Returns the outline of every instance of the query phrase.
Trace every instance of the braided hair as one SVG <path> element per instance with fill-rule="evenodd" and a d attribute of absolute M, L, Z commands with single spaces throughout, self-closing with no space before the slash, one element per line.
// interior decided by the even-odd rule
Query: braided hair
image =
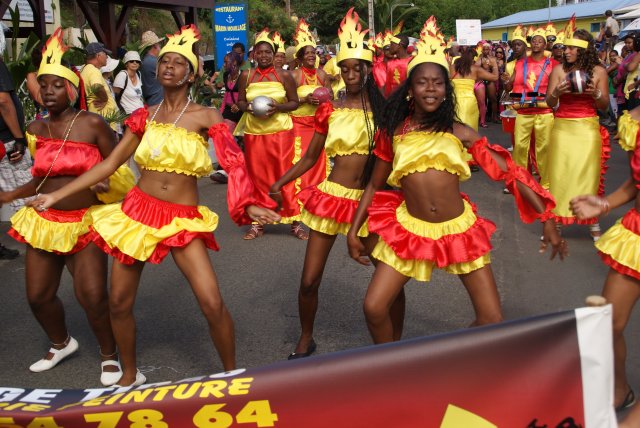
<path fill-rule="evenodd" d="M 405 119 L 413 114 L 413 101 L 407 101 L 407 97 L 409 93 L 409 89 L 416 75 L 417 70 L 429 63 L 424 63 L 418 65 L 411 70 L 408 77 L 396 91 L 391 96 L 388 100 L 385 109 L 385 115 L 383 119 L 381 128 L 392 140 L 396 130 Z M 424 117 L 424 119 L 420 124 L 420 129 L 436 132 L 447 132 L 451 130 L 455 122 L 460 122 L 455 112 L 455 107 L 456 103 L 453 86 L 449 78 L 447 69 L 440 65 L 437 66 L 445 81 L 445 98 L 436 111 Z"/>
<path fill-rule="evenodd" d="M 365 70 L 361 75 L 361 87 L 360 94 L 362 107 L 369 144 L 368 156 L 361 180 L 361 186 L 366 186 L 372 175 L 375 159 L 373 152 L 375 144 L 375 135 L 383 122 L 385 105 L 386 101 L 376 85 L 373 77 L 371 64 L 361 60 L 361 70 Z M 369 108 L 367 105 L 367 98 L 373 115 L 373 124 L 368 115 Z"/>

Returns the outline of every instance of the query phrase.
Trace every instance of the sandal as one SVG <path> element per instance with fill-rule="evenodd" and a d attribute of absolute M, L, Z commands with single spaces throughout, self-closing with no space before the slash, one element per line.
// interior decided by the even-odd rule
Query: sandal
<path fill-rule="evenodd" d="M 244 240 L 252 240 L 262 236 L 264 232 L 264 227 L 256 223 L 255 223 L 251 225 L 251 226 L 247 231 L 243 237 Z"/>
<path fill-rule="evenodd" d="M 308 240 L 309 238 L 308 234 L 307 233 L 303 228 L 301 224 L 302 223 L 293 223 L 291 227 L 291 234 L 297 238 L 301 240 Z"/>

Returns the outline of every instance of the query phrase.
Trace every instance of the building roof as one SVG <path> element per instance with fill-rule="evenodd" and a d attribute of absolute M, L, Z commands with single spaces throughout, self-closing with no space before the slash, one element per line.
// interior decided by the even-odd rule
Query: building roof
<path fill-rule="evenodd" d="M 501 18 L 482 24 L 482 29 L 517 26 L 519 24 L 527 25 L 546 22 L 550 19 L 552 21 L 568 21 L 574 13 L 577 18 L 602 17 L 604 21 L 604 12 L 609 9 L 613 10 L 622 8 L 636 4 L 640 4 L 640 0 L 599 0 L 567 5 L 552 7 L 549 15 L 549 8 L 540 9 L 520 12 Z"/>

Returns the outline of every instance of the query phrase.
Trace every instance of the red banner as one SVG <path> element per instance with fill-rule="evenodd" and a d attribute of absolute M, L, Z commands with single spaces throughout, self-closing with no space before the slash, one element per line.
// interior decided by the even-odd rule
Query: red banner
<path fill-rule="evenodd" d="M 616 423 L 612 402 L 613 393 L 610 307 L 582 309 L 424 338 L 415 339 L 279 363 L 269 366 L 178 381 L 144 385 L 135 389 L 109 388 L 79 390 L 0 388 L 0 428 L 15 427 L 87 427 L 104 428 L 127 427 L 279 427 L 306 428 L 323 427 L 439 427 L 443 428 L 526 427 L 614 427 Z"/>

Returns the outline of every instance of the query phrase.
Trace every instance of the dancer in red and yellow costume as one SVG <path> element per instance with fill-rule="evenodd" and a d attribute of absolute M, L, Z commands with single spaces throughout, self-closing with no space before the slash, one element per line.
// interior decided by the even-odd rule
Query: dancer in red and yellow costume
<path fill-rule="evenodd" d="M 256 38 L 253 51 L 257 67 L 251 70 L 243 71 L 239 79 L 238 106 L 244 113 L 235 131 L 237 135 L 243 133 L 247 167 L 257 190 L 267 196 L 271 184 L 280 177 L 293 164 L 295 153 L 293 123 L 289 113 L 298 108 L 299 104 L 295 82 L 290 73 L 284 70 L 276 70 L 273 65 L 275 46 L 269 35 L 268 29 L 264 29 Z M 282 189 L 283 202 L 281 211 L 282 223 L 291 223 L 291 233 L 299 239 L 307 239 L 307 235 L 299 222 L 300 207 L 298 202 L 294 182 Z M 261 95 L 272 99 L 269 110 L 263 115 L 253 115 L 252 101 Z M 264 231 L 263 225 L 254 222 L 243 237 L 247 240 L 255 239 L 263 235 Z"/>
<path fill-rule="evenodd" d="M 127 128 L 124 137 L 108 157 L 83 175 L 48 195 L 41 195 L 32 203 L 40 211 L 104 179 L 132 156 L 140 168 L 141 176 L 137 185 L 126 196 L 123 202 L 96 208 L 92 213 L 95 242 L 114 257 L 111 275 L 110 315 L 114 333 L 120 354 L 123 371 L 118 386 L 140 385 L 147 380 L 136 368 L 136 326 L 133 309 L 145 262 L 159 263 L 170 253 L 188 281 L 208 324 L 209 333 L 221 359 L 224 370 L 235 369 L 235 340 L 233 323 L 221 296 L 216 275 L 206 249 L 218 249 L 213 233 L 218 223 L 217 215 L 204 206 L 198 205 L 197 177 L 207 177 L 213 168 L 207 150 L 207 136 L 214 141 L 220 162 L 228 173 L 230 186 L 241 184 L 244 196 L 239 197 L 238 189 L 229 188 L 230 212 L 235 220 L 270 222 L 280 218 L 272 211 L 258 207 L 241 155 L 219 112 L 191 102 L 188 93 L 198 67 L 198 59 L 194 46 L 200 36 L 199 31 L 192 25 L 171 36 L 158 55 L 158 79 L 164 90 L 164 99 L 159 105 L 137 110 L 126 120 Z"/>
<path fill-rule="evenodd" d="M 531 55 L 523 57 L 516 62 L 513 70 L 509 75 L 509 80 L 505 82 L 505 90 L 511 93 L 512 100 L 517 103 L 512 105 L 517 111 L 515 123 L 513 161 L 524 168 L 528 168 L 530 148 L 532 141 L 532 135 L 535 135 L 535 163 L 540 174 L 541 182 L 544 187 L 548 188 L 548 173 L 547 169 L 549 140 L 554 120 L 553 109 L 546 104 L 547 89 L 551 72 L 558 63 L 544 53 L 547 44 L 545 28 L 537 28 L 531 36 Z M 520 34 L 514 32 L 513 39 L 523 41 Z"/>
<path fill-rule="evenodd" d="M 387 73 L 384 86 L 384 93 L 385 97 L 389 97 L 407 78 L 407 66 L 410 60 L 413 58 L 407 51 L 409 44 L 409 38 L 405 35 L 391 35 L 388 53 L 390 57 L 386 62 L 386 69 Z"/>
<path fill-rule="evenodd" d="M 286 62 L 286 48 L 285 43 L 280 33 L 276 31 L 273 36 L 273 40 L 275 49 L 274 60 L 274 68 L 279 69 L 283 69 Z"/>
<path fill-rule="evenodd" d="M 572 211 L 580 219 L 589 219 L 607 215 L 611 209 L 619 207 L 629 202 L 633 202 L 633 207 L 607 231 L 602 236 L 595 245 L 604 263 L 610 267 L 604 286 L 602 294 L 613 307 L 614 373 L 614 385 L 615 389 L 614 404 L 617 410 L 622 410 L 632 405 L 635 400 L 635 396 L 628 382 L 626 371 L 626 344 L 624 333 L 634 307 L 640 297 L 640 146 L 640 106 L 629 112 L 625 112 L 618 122 L 618 132 L 620 147 L 629 154 L 631 176 L 617 189 L 607 196 L 583 195 L 570 200 Z M 640 407 L 636 406 L 634 413 L 640 412 Z"/>
<path fill-rule="evenodd" d="M 384 99 L 376 86 L 371 74 L 372 52 L 364 44 L 365 31 L 360 27 L 358 15 L 351 8 L 341 23 L 339 31 L 340 47 L 337 58 L 346 87 L 345 97 L 320 105 L 315 116 L 315 133 L 309 147 L 303 158 L 271 187 L 271 194 L 280 203 L 280 190 L 288 183 L 293 181 L 322 160 L 321 155 L 324 148 L 328 156 L 334 157 L 334 166 L 326 180 L 318 185 L 304 189 L 299 196 L 303 205 L 302 220 L 310 227 L 311 232 L 307 247 L 298 297 L 301 334 L 294 352 L 288 358 L 293 359 L 308 356 L 316 349 L 313 334 L 314 321 L 318 305 L 318 291 L 329 254 L 338 234 L 346 234 L 371 168 L 374 133 L 380 123 L 384 107 Z M 365 245 L 371 250 L 376 240 L 367 234 L 366 226 L 357 232 L 365 241 Z"/>
<path fill-rule="evenodd" d="M 575 217 L 570 209 L 569 201 L 576 196 L 583 194 L 602 195 L 604 191 L 604 175 L 610 150 L 608 130 L 599 124 L 597 109 L 607 110 L 609 101 L 608 90 L 608 77 L 604 68 L 600 67 L 591 33 L 584 30 L 575 30 L 573 18 L 565 31 L 565 50 L 563 63 L 554 67 L 550 79 L 546 98 L 549 108 L 557 107 L 549 144 L 547 173 L 550 191 L 556 200 L 557 204 L 554 210 L 555 220 L 562 225 L 575 224 L 590 224 L 591 235 L 596 241 L 600 235 L 600 229 L 596 219 L 580 219 Z M 572 93 L 572 86 L 568 79 L 577 72 L 590 77 L 582 93 Z"/>
<path fill-rule="evenodd" d="M 119 172 L 92 190 L 88 186 L 73 196 L 58 202 L 46 211 L 37 211 L 31 207 L 23 207 L 11 219 L 12 227 L 8 233 L 15 239 L 26 244 L 26 291 L 31 310 L 51 342 L 51 348 L 44 358 L 30 366 L 30 371 L 39 372 L 51 369 L 78 349 L 78 342 L 68 333 L 63 305 L 57 294 L 63 270 L 66 265 L 71 274 L 76 297 L 83 308 L 98 343 L 102 362 L 101 383 L 106 386 L 115 384 L 122 375 L 109 316 L 107 285 L 107 257 L 91 240 L 92 213 L 103 203 L 121 199 L 134 183 L 133 173 L 124 166 Z M 101 161 L 111 153 L 117 142 L 114 134 L 101 116 L 74 107 L 79 98 L 81 107 L 84 102 L 82 83 L 79 76 L 60 62 L 66 48 L 62 40 L 62 32 L 59 27 L 47 42 L 43 50 L 43 59 L 37 74 L 41 99 L 49 114 L 47 118 L 34 121 L 29 124 L 26 135 L 34 162 L 32 170 L 33 180 L 11 192 L 0 192 L 0 201 L 5 202 L 59 189 Z M 99 190 L 110 190 L 105 193 L 95 193 Z"/>
<path fill-rule="evenodd" d="M 361 257 L 364 249 L 356 234 L 368 216 L 369 231 L 379 234 L 380 238 L 372 254 L 378 261 L 364 301 L 364 309 L 369 331 L 375 343 L 399 340 L 402 334 L 403 319 L 393 315 L 404 286 L 411 277 L 428 282 L 434 267 L 459 275 L 468 292 L 476 312 L 475 325 L 497 322 L 502 319 L 499 297 L 490 265 L 491 235 L 495 229 L 494 223 L 476 216 L 474 205 L 460 192 L 459 182 L 470 177 L 469 167 L 463 159 L 464 147 L 468 148 L 474 158 L 493 180 L 504 180 L 514 194 L 523 222 L 549 218 L 554 199 L 526 171 L 513 163 L 507 151 L 498 146 L 492 146 L 473 129 L 456 121 L 453 90 L 449 77 L 449 67 L 441 40 L 434 34 L 423 30 L 417 46 L 418 53 L 409 64 L 409 78 L 388 101 L 384 123 L 376 142 L 375 152 L 377 159 L 371 180 L 365 190 L 347 236 L 350 256 L 360 263 L 367 263 Z M 545 240 L 552 240 L 554 251 L 564 256 L 566 248 L 551 222 L 545 229 Z M 380 191 L 387 184 L 402 191 Z"/>
<path fill-rule="evenodd" d="M 304 19 L 300 19 L 294 37 L 297 58 L 301 66 L 291 72 L 297 87 L 297 93 L 300 104 L 298 108 L 291 113 L 294 128 L 295 140 L 295 154 L 294 161 L 297 162 L 307 151 L 315 131 L 314 124 L 315 113 L 320 103 L 319 99 L 314 96 L 314 91 L 319 88 L 324 87 L 332 94 L 330 82 L 323 70 L 315 67 L 316 61 L 316 43 L 314 37 L 309 31 L 308 26 Z M 323 151 L 313 167 L 300 177 L 295 183 L 298 191 L 307 187 L 319 184 L 326 178 L 329 167 L 328 160 Z"/>

